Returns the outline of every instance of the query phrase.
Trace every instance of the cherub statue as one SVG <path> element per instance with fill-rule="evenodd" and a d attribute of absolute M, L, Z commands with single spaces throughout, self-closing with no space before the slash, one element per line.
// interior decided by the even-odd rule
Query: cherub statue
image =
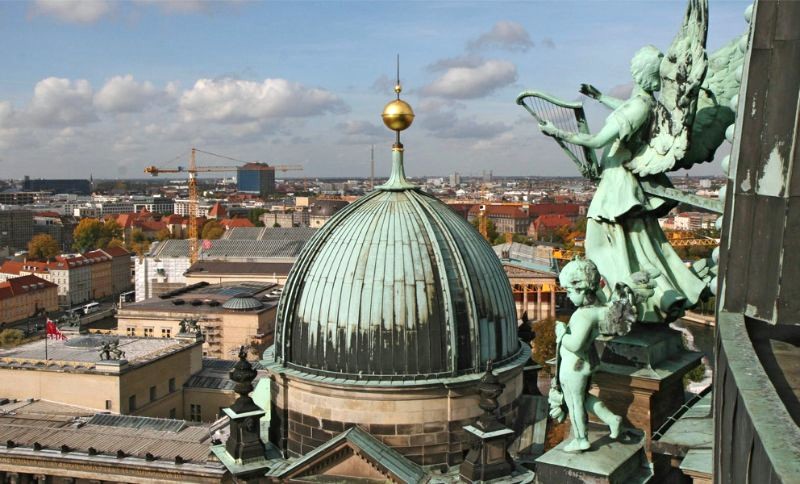
<path fill-rule="evenodd" d="M 559 276 L 560 285 L 566 289 L 568 297 L 578 308 L 571 317 L 568 326 L 560 321 L 556 323 L 557 363 L 555 381 L 549 397 L 551 417 L 561 422 L 565 418 L 564 405 L 571 420 L 573 440 L 564 447 L 566 452 L 579 452 L 589 449 L 590 445 L 587 436 L 587 412 L 593 413 L 609 427 L 611 438 L 617 439 L 623 418 L 614 414 L 596 397 L 588 392 L 591 377 L 600 362 L 593 342 L 599 337 L 621 336 L 627 334 L 636 318 L 635 302 L 639 299 L 649 297 L 653 292 L 651 279 L 659 277 L 655 271 L 637 273 L 624 284 L 618 284 L 609 300 L 608 295 L 600 291 L 600 275 L 594 263 L 586 259 L 576 259 L 566 265 Z"/>
<path fill-rule="evenodd" d="M 571 145 L 604 151 L 597 165 L 583 167 L 584 174 L 598 180 L 597 191 L 589 207 L 585 243 L 586 253 L 612 287 L 648 265 L 663 274 L 657 281 L 653 296 L 638 304 L 640 322 L 669 322 L 678 318 L 705 294 L 712 275 L 687 268 L 668 242 L 657 221 L 677 204 L 646 191 L 642 183 L 666 189 L 673 188 L 665 173 L 713 159 L 715 151 L 724 139 L 726 128 L 733 122 L 734 113 L 728 104 L 740 87 L 734 71 L 742 64 L 743 54 L 736 39 L 708 59 L 705 48 L 707 28 L 707 0 L 689 0 L 682 27 L 665 56 L 654 46 L 645 46 L 637 52 L 630 64 L 634 85 L 630 98 L 623 100 L 604 95 L 591 85 L 583 85 L 580 91 L 614 110 L 597 134 L 562 130 L 549 121 L 540 118 L 540 129 L 544 134 L 554 137 L 565 150 Z M 518 97 L 519 102 L 535 94 L 526 91 Z"/>

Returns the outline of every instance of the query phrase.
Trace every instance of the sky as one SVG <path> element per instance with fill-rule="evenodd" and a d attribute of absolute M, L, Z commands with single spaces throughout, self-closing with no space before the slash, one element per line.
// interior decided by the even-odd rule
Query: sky
<path fill-rule="evenodd" d="M 304 172 L 288 176 L 326 177 L 369 176 L 371 145 L 375 145 L 376 175 L 388 174 L 394 134 L 381 123 L 382 107 L 394 98 L 395 57 L 399 54 L 403 97 L 416 111 L 415 123 L 402 134 L 409 176 L 479 175 L 486 169 L 497 175 L 540 176 L 576 176 L 578 172 L 551 139 L 541 136 L 532 117 L 514 102 L 519 91 L 533 88 L 575 101 L 581 82 L 592 83 L 602 91 L 626 96 L 630 89 L 629 61 L 637 49 L 650 43 L 665 51 L 681 25 L 686 0 L 594 1 L 302 1 L 270 2 L 175 0 L 37 0 L 0 2 L 0 173 L 2 178 L 51 177 L 140 178 L 146 165 L 186 166 L 191 146 L 241 160 L 304 165 Z M 708 49 L 712 51 L 745 32 L 743 13 L 749 1 L 710 0 Z M 599 131 L 607 111 L 585 100 L 590 128 Z M 693 168 L 692 175 L 720 175 L 717 162 Z M 231 165 L 230 161 L 202 155 L 199 165 Z"/>

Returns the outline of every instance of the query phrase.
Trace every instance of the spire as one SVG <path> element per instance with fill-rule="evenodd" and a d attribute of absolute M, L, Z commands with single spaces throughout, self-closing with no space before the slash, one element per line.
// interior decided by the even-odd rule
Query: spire
<path fill-rule="evenodd" d="M 416 186 L 408 181 L 405 176 L 403 161 L 403 153 L 404 149 L 400 139 L 400 132 L 408 128 L 412 124 L 414 117 L 414 112 L 410 105 L 399 98 L 402 90 L 399 74 L 399 54 L 397 60 L 397 81 L 394 89 L 397 97 L 395 100 L 387 104 L 383 111 L 382 118 L 385 125 L 390 129 L 396 132 L 396 141 L 392 148 L 392 169 L 390 177 L 387 183 L 377 188 L 384 190 L 403 190 L 416 188 Z"/>

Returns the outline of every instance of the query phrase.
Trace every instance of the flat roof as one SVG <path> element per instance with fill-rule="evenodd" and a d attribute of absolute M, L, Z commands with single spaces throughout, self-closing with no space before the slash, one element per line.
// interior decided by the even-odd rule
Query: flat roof
<path fill-rule="evenodd" d="M 6 446 L 8 453 L 37 445 L 41 446 L 38 452 L 43 455 L 51 452 L 62 459 L 80 457 L 91 460 L 96 459 L 120 458 L 116 452 L 123 451 L 125 458 L 138 458 L 155 465 L 173 464 L 177 455 L 185 462 L 205 465 L 222 470 L 222 466 L 209 460 L 212 431 L 211 425 L 191 423 L 179 420 L 105 414 L 97 414 L 87 409 L 38 400 L 0 404 L 0 442 L 13 442 L 13 446 Z M 151 461 L 147 461 L 149 453 Z"/>
<path fill-rule="evenodd" d="M 149 362 L 166 355 L 180 351 L 198 343 L 189 339 L 159 338 L 114 337 L 99 335 L 82 335 L 71 338 L 67 341 L 41 339 L 12 348 L 0 349 L 0 368 L 15 367 L 30 369 L 50 369 L 62 371 L 71 369 L 87 371 L 103 371 L 96 368 L 97 363 L 103 362 L 99 355 L 104 341 L 118 340 L 120 349 L 125 352 L 125 358 L 130 366 L 136 366 Z M 45 346 L 47 346 L 47 360 L 45 360 Z"/>
<path fill-rule="evenodd" d="M 133 313 L 146 312 L 169 312 L 176 313 L 176 317 L 184 315 L 205 314 L 258 314 L 276 307 L 278 303 L 280 286 L 273 283 L 266 283 L 245 281 L 219 284 L 208 284 L 202 283 L 177 289 L 153 298 L 131 303 L 126 303 L 118 312 L 118 318 L 125 318 Z M 246 311 L 233 309 L 227 309 L 223 307 L 226 302 L 235 297 L 255 298 L 262 303 L 262 307 Z"/>

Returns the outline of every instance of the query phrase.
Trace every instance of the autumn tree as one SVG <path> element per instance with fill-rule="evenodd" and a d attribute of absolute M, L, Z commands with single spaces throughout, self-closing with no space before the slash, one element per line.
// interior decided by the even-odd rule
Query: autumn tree
<path fill-rule="evenodd" d="M 34 236 L 28 243 L 28 257 L 33 259 L 46 260 L 57 256 L 60 252 L 58 243 L 48 234 L 41 233 Z"/>
<path fill-rule="evenodd" d="M 491 219 L 486 219 L 486 231 L 485 238 L 491 243 L 495 245 L 505 242 L 503 235 L 498 232 L 494 223 Z M 480 217 L 478 217 L 473 220 L 472 224 L 476 229 L 480 231 Z"/>
<path fill-rule="evenodd" d="M 114 219 L 107 219 L 102 225 L 100 232 L 100 236 L 94 248 L 102 249 L 107 248 L 112 239 L 118 239 L 122 237 L 122 228 Z"/>
<path fill-rule="evenodd" d="M 125 248 L 125 244 L 123 240 L 118 238 L 113 238 L 108 244 L 106 248 L 120 247 Z"/>
<path fill-rule="evenodd" d="M 209 220 L 203 227 L 201 234 L 201 238 L 208 240 L 218 239 L 224 234 L 225 230 L 223 226 L 219 222 L 215 220 Z"/>
<path fill-rule="evenodd" d="M 83 252 L 97 248 L 98 241 L 100 240 L 103 235 L 103 227 L 104 225 L 100 220 L 92 218 L 83 218 L 78 224 L 74 230 L 73 235 L 73 247 L 78 251 Z"/>
<path fill-rule="evenodd" d="M 171 233 L 168 228 L 165 227 L 158 231 L 156 235 L 156 239 L 159 241 L 163 241 L 171 238 Z"/>
<path fill-rule="evenodd" d="M 83 252 L 91 250 L 107 248 L 110 242 L 114 239 L 121 239 L 123 234 L 122 228 L 114 219 L 109 219 L 103 222 L 98 219 L 90 218 L 84 218 L 78 224 L 73 233 L 73 247 L 77 250 Z"/>
<path fill-rule="evenodd" d="M 139 229 L 134 229 L 131 233 L 131 241 L 128 249 L 141 256 L 149 250 L 151 242 L 143 232 Z"/>

